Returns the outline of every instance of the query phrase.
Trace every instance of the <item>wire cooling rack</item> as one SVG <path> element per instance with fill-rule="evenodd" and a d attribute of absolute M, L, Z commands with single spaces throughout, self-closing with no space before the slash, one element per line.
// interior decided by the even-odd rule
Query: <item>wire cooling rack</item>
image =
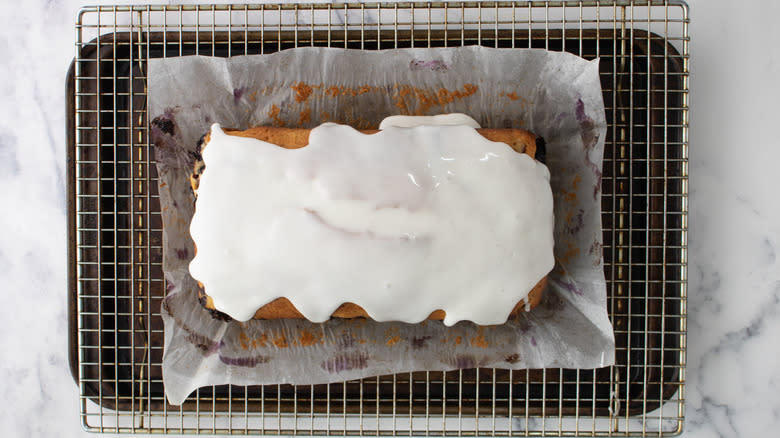
<path fill-rule="evenodd" d="M 89 431 L 114 432 L 351 435 L 504 435 L 543 436 L 672 435 L 682 431 L 686 338 L 688 119 L 688 12 L 686 4 L 670 0 L 650 2 L 550 2 L 141 6 L 85 7 L 76 21 L 76 54 L 68 79 L 68 123 L 70 364 L 80 391 L 81 423 Z M 371 50 L 399 47 L 443 47 L 473 45 L 511 48 L 532 47 L 571 52 L 591 60 L 598 56 L 608 123 L 604 164 L 602 209 L 605 265 L 609 310 L 616 336 L 616 365 L 596 370 L 545 369 L 517 371 L 482 369 L 397 374 L 327 385 L 216 386 L 199 389 L 181 406 L 166 405 L 160 371 L 163 343 L 160 301 L 166 291 L 162 271 L 161 223 L 156 171 L 149 141 L 145 79 L 147 59 L 196 54 L 222 56 L 269 53 L 298 46 L 330 46 Z"/>

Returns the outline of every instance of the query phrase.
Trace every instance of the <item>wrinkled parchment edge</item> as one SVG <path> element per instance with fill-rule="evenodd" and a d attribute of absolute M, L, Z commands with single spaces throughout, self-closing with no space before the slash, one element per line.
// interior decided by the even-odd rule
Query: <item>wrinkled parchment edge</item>
<path fill-rule="evenodd" d="M 589 62 L 569 54 L 536 50 L 480 49 L 404 49 L 395 51 L 373 52 L 315 48 L 290 50 L 271 55 L 231 58 L 181 57 L 149 62 L 149 112 L 156 118 L 152 125 L 164 223 L 164 268 L 168 293 L 161 309 L 165 325 L 164 381 L 169 402 L 179 404 L 197 387 L 214 384 L 327 383 L 376 375 L 419 370 L 445 370 L 476 367 L 527 368 L 553 367 L 588 368 L 609 365 L 614 361 L 614 339 L 606 312 L 606 294 L 601 254 L 600 193 L 601 160 L 606 124 L 598 77 L 597 61 Z M 526 121 L 527 128 L 548 139 L 548 164 L 552 171 L 557 215 L 562 195 L 591 200 L 589 209 L 576 218 L 556 218 L 556 256 L 566 252 L 559 247 L 558 233 L 569 233 L 572 226 L 580 226 L 572 234 L 580 233 L 589 225 L 596 230 L 586 256 L 558 262 L 541 306 L 501 326 L 480 328 L 466 322 L 449 329 L 434 321 L 421 325 L 371 322 L 357 326 L 355 321 L 334 320 L 322 325 L 293 320 L 274 321 L 224 322 L 213 318 L 197 303 L 196 284 L 187 271 L 192 245 L 177 245 L 182 236 L 188 237 L 188 220 L 192 213 L 192 198 L 187 198 L 193 146 L 212 120 L 237 128 L 276 122 L 266 109 L 275 103 L 284 108 L 291 105 L 290 89 L 305 70 L 306 60 L 340 60 L 348 65 L 370 65 L 396 58 L 412 61 L 393 64 L 416 69 L 415 74 L 440 73 L 443 65 L 458 71 L 457 51 L 479 58 L 531 57 L 542 87 L 556 87 L 548 78 L 564 74 L 561 65 L 577 65 L 580 74 L 557 87 L 586 88 L 568 107 L 553 111 L 541 111 L 536 101 L 516 111 L 512 118 Z M 578 168 L 587 170 L 580 186 L 567 187 L 564 194 L 556 167 L 572 164 L 557 160 L 559 132 L 553 131 L 560 123 L 577 130 L 570 133 L 565 153 L 579 156 Z M 244 97 L 253 87 L 240 80 L 242 63 L 244 71 L 273 71 L 272 80 L 280 84 L 277 91 L 250 102 Z M 551 322 L 568 311 L 591 325 L 578 330 L 570 330 Z M 314 334 L 317 344 L 294 346 L 303 330 Z M 441 112 L 463 111 L 460 100 Z M 439 347 L 429 344 L 440 339 L 454 339 Z M 300 63 L 292 75 L 279 73 Z M 495 341 L 487 348 L 480 344 L 480 338 Z M 176 130 L 166 133 L 167 122 L 172 122 Z M 253 334 L 272 333 L 265 341 Z M 486 62 L 495 68 L 498 62 Z"/>

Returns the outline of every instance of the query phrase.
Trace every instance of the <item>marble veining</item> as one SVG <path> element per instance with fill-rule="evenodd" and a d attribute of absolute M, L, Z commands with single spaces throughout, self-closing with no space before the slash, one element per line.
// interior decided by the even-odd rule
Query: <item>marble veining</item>
<path fill-rule="evenodd" d="M 774 182 L 780 157 L 776 131 L 780 93 L 776 78 L 780 72 L 780 55 L 776 50 L 780 29 L 772 22 L 780 13 L 780 4 L 767 0 L 754 2 L 750 6 L 724 0 L 711 1 L 691 0 L 691 104 L 688 358 L 685 437 L 775 437 L 780 426 L 780 341 L 780 266 L 777 255 L 780 242 L 780 207 Z M 0 429 L 8 436 L 80 436 L 78 392 L 68 369 L 67 350 L 65 208 L 65 123 L 64 78 L 74 51 L 74 22 L 78 8 L 86 2 L 33 0 L 6 5 L 0 15 L 0 53 L 4 68 L 0 70 L 0 206 L 0 281 L 3 305 L 0 309 L 0 404 Z"/>

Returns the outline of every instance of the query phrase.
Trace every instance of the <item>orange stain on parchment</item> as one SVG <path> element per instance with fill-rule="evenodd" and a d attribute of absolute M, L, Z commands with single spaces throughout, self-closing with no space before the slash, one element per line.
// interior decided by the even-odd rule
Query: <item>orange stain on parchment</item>
<path fill-rule="evenodd" d="M 462 338 L 461 336 L 457 336 L 455 339 L 455 343 L 456 345 L 460 345 L 462 342 Z"/>
<path fill-rule="evenodd" d="M 247 335 L 242 331 L 239 334 L 239 343 L 242 349 L 248 349 L 249 347 L 249 339 Z"/>
<path fill-rule="evenodd" d="M 576 257 L 580 253 L 580 249 L 574 245 L 571 241 L 565 241 L 561 242 L 561 246 L 565 246 L 566 250 L 562 256 L 560 256 L 560 261 L 563 263 L 568 263 L 572 257 Z"/>
<path fill-rule="evenodd" d="M 572 181 L 571 186 L 571 192 L 565 189 L 561 189 L 561 193 L 563 196 L 563 201 L 568 202 L 573 202 L 577 200 L 577 194 L 576 192 L 579 184 L 582 180 L 580 175 L 576 175 Z M 570 221 L 571 217 L 570 213 L 565 220 Z"/>
<path fill-rule="evenodd" d="M 563 200 L 566 202 L 572 202 L 577 200 L 577 195 L 576 191 L 582 179 L 578 173 L 572 181 L 571 188 L 572 186 L 572 191 L 568 191 L 564 189 L 560 189 L 563 196 Z M 575 210 L 569 209 L 564 219 L 567 224 L 571 224 L 574 218 Z"/>
<path fill-rule="evenodd" d="M 352 115 L 346 115 L 345 118 L 341 119 L 336 122 L 348 125 L 356 129 L 369 129 L 377 127 L 368 120 L 361 117 L 356 117 Z"/>
<path fill-rule="evenodd" d="M 440 88 L 436 89 L 429 89 L 397 84 L 394 87 L 393 102 L 400 114 L 423 115 L 438 107 L 444 110 L 445 106 L 457 100 L 461 100 L 475 94 L 479 89 L 477 85 L 468 83 L 457 89 Z M 305 104 L 305 108 L 298 112 L 300 124 L 310 123 L 312 115 L 308 103 L 311 96 L 320 94 L 325 97 L 335 98 L 340 97 L 353 97 L 373 92 L 385 93 L 387 88 L 368 85 L 360 85 L 356 87 L 319 84 L 309 84 L 302 81 L 290 86 L 296 103 Z M 323 122 L 330 120 L 352 126 L 357 129 L 369 129 L 376 128 L 373 123 L 359 116 L 351 115 L 346 115 L 334 121 L 329 114 L 323 112 L 321 117 Z M 281 111 L 277 105 L 272 105 L 268 114 L 274 125 L 282 127 L 286 124 L 280 115 Z M 265 87 L 261 92 L 266 95 L 273 90 L 269 87 Z"/>
<path fill-rule="evenodd" d="M 579 174 L 576 174 L 574 180 L 573 178 L 572 185 L 573 189 L 577 189 L 579 184 L 582 180 Z"/>
<path fill-rule="evenodd" d="M 398 328 L 393 326 L 393 327 L 389 328 L 385 333 L 385 337 L 387 338 L 386 344 L 389 346 L 393 346 L 400 342 L 401 338 L 399 335 L 399 331 Z"/>
<path fill-rule="evenodd" d="M 308 330 L 302 329 L 299 336 L 299 341 L 300 345 L 305 347 L 313 345 L 318 343 L 318 339 Z"/>
<path fill-rule="evenodd" d="M 520 101 L 522 107 L 526 107 L 528 105 L 529 101 L 522 96 L 517 94 L 514 90 L 513 92 L 509 93 L 504 92 L 500 93 L 500 96 L 504 96 L 505 97 L 512 101 Z"/>
<path fill-rule="evenodd" d="M 279 348 L 286 348 L 290 345 L 289 344 L 286 338 L 283 333 L 279 333 L 276 338 L 272 341 L 273 345 Z"/>
<path fill-rule="evenodd" d="M 304 82 L 300 82 L 290 87 L 295 91 L 295 101 L 299 103 L 306 101 L 312 93 L 312 87 Z"/>
<path fill-rule="evenodd" d="M 378 90 L 380 88 L 367 85 L 356 86 L 358 87 L 340 86 L 330 86 L 325 89 L 325 96 L 330 97 L 349 96 L 353 97 L 374 91 Z"/>
<path fill-rule="evenodd" d="M 300 123 L 302 124 L 310 122 L 311 118 L 311 109 L 307 107 L 304 110 L 300 111 L 299 116 Z"/>
<path fill-rule="evenodd" d="M 258 346 L 263 347 L 265 347 L 268 340 L 268 336 L 266 334 L 262 334 L 260 337 L 252 340 L 252 344 L 253 348 L 257 348 Z"/>
<path fill-rule="evenodd" d="M 402 114 L 419 115 L 426 114 L 432 107 L 437 106 L 443 107 L 456 99 L 461 100 L 474 94 L 478 91 L 478 86 L 471 84 L 464 84 L 463 89 L 450 90 L 445 88 L 440 88 L 435 91 L 427 89 L 415 87 L 408 85 L 399 85 L 395 84 L 395 91 L 394 104 Z M 415 106 L 414 110 L 410 109 Z"/>
<path fill-rule="evenodd" d="M 577 174 L 572 181 L 571 187 L 573 191 L 568 191 L 564 189 L 561 190 L 563 196 L 563 200 L 567 202 L 572 202 L 577 200 L 577 195 L 576 191 L 580 182 L 582 181 L 581 177 Z M 571 217 L 567 215 L 567 221 L 570 221 Z"/>
<path fill-rule="evenodd" d="M 272 104 L 268 114 L 269 118 L 270 118 L 274 121 L 277 126 L 282 127 L 284 126 L 284 121 L 279 117 L 280 113 L 280 109 L 276 104 Z"/>
<path fill-rule="evenodd" d="M 239 335 L 239 343 L 242 349 L 256 348 L 261 347 L 265 347 L 267 340 L 267 335 L 263 334 L 259 337 L 254 339 L 250 339 L 242 330 Z"/>
<path fill-rule="evenodd" d="M 480 348 L 486 348 L 489 346 L 489 342 L 485 339 L 483 331 L 483 328 L 480 327 L 477 332 L 477 336 L 471 339 L 470 341 L 471 345 Z"/>
<path fill-rule="evenodd" d="M 518 99 L 521 97 L 517 95 L 516 92 L 511 92 L 513 93 L 503 93 L 501 94 L 513 101 L 519 100 Z"/>
<path fill-rule="evenodd" d="M 440 88 L 437 93 L 438 104 L 442 106 L 448 103 L 452 102 L 456 99 L 462 99 L 470 96 L 476 93 L 479 87 L 473 84 L 468 83 L 463 85 L 463 91 L 459 90 L 451 91 L 445 88 Z"/>

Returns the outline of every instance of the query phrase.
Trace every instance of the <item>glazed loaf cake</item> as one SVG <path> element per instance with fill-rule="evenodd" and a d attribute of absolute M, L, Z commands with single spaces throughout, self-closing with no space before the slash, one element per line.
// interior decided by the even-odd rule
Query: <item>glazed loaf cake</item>
<path fill-rule="evenodd" d="M 220 135 L 224 133 L 231 137 L 249 138 L 286 149 L 299 149 L 308 145 L 312 129 L 285 128 L 261 126 L 245 130 L 219 130 Z M 499 142 L 507 145 L 518 154 L 525 154 L 532 158 L 537 156 L 537 143 L 535 135 L 527 131 L 519 129 L 476 129 L 477 134 L 491 142 Z M 305 314 L 300 311 L 290 299 L 283 295 L 274 297 L 258 307 L 252 309 L 254 319 L 306 318 Z M 546 282 L 545 274 L 522 293 L 523 297 L 515 301 L 511 311 L 505 314 L 513 315 L 520 311 L 529 310 L 539 304 Z M 329 316 L 340 318 L 370 318 L 373 316 L 358 302 L 338 302 Z M 209 287 L 201 283 L 200 295 L 201 303 L 217 317 L 224 318 L 228 317 L 209 294 Z M 208 164 L 201 158 L 196 161 L 191 177 L 192 188 L 197 197 Z M 211 144 L 215 132 L 213 127 L 203 138 L 199 146 L 201 157 L 209 147 L 223 147 Z M 426 312 L 428 319 L 444 321 L 447 317 L 447 312 L 439 307 Z M 361 134 L 368 135 L 377 134 L 380 130 L 361 130 Z M 350 239 L 354 237 L 352 231 L 345 231 L 345 238 Z M 196 202 L 196 217 L 202 207 Z M 523 251 L 523 242 L 517 242 L 519 246 L 518 251 Z M 198 239 L 195 239 L 197 260 L 198 244 Z M 479 299 L 491 300 L 490 295 Z M 528 208 L 536 208 L 539 206 L 529 205 Z M 548 227 L 544 226 L 542 231 L 546 232 Z M 371 234 L 371 238 L 382 239 Z M 419 319 L 419 311 L 418 316 L 409 320 Z M 485 159 L 489 156 L 486 152 Z M 551 259 L 551 247 L 549 253 Z"/>

